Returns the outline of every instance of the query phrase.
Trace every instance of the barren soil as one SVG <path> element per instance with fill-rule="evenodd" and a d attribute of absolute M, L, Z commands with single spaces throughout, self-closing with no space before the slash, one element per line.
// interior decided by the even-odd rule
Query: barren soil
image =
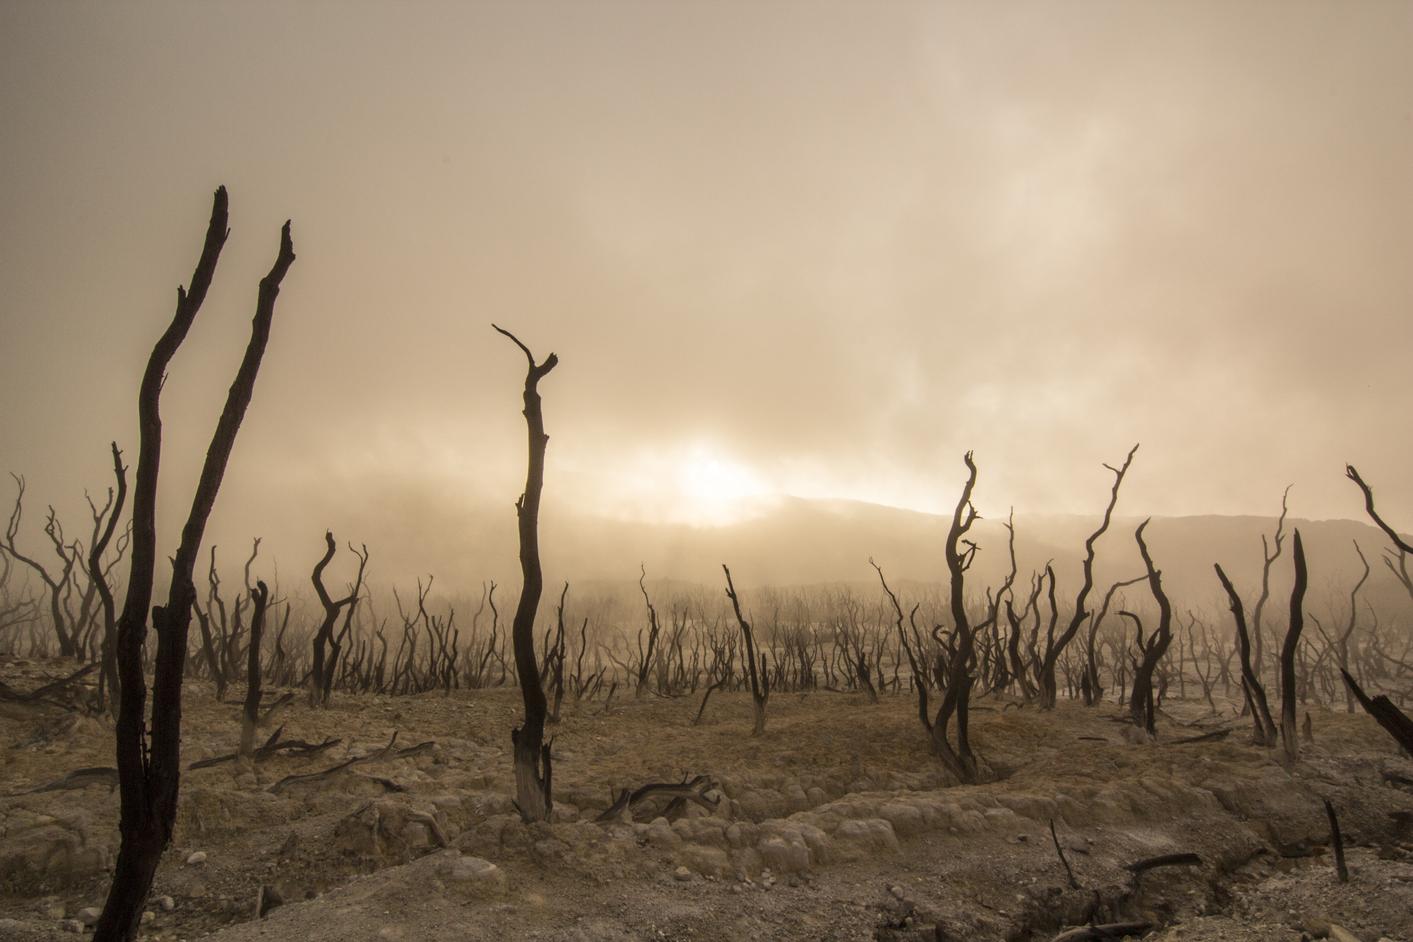
<path fill-rule="evenodd" d="M 554 735 L 555 822 L 526 828 L 511 807 L 510 731 L 520 711 L 517 690 L 486 690 L 403 698 L 337 696 L 329 709 L 311 709 L 300 699 L 276 718 L 285 740 L 341 741 L 318 756 L 223 764 L 184 773 L 178 831 L 157 878 L 144 939 L 357 941 L 368 940 L 894 939 L 1039 940 L 1089 920 L 1151 922 L 1147 938 L 1166 940 L 1295 940 L 1351 933 L 1360 940 L 1413 940 L 1413 765 L 1367 717 L 1311 709 L 1314 737 L 1290 769 L 1272 751 L 1249 746 L 1247 722 L 1194 703 L 1167 702 L 1157 743 L 1134 743 L 1113 704 L 1090 710 L 1067 702 L 1050 714 L 987 698 L 973 714 L 973 740 L 992 773 L 988 784 L 957 787 L 929 754 L 910 696 L 870 705 L 860 696 L 827 692 L 772 696 L 765 736 L 750 739 L 750 696 L 713 694 L 702 726 L 691 725 L 699 697 L 567 703 Z M 0 940 L 72 939 L 86 907 L 101 906 L 116 845 L 117 795 L 105 782 L 36 792 L 76 769 L 113 765 L 110 725 L 48 708 L 7 706 L 0 715 Z M 717 781 L 718 806 L 661 819 L 663 799 L 624 822 L 594 823 L 617 789 L 699 774 Z M 187 686 L 185 762 L 235 751 L 238 706 L 216 702 L 207 684 Z M 394 749 L 436 743 L 409 756 L 359 764 L 320 781 L 276 783 L 381 749 L 397 733 Z M 63 665 L 7 660 L 0 673 L 11 687 L 26 691 L 65 671 Z M 1322 798 L 1335 803 L 1348 847 L 1349 883 L 1336 880 Z M 1200 855 L 1200 865 L 1156 868 L 1134 877 L 1127 864 L 1180 851 Z M 285 901 L 261 920 L 253 912 L 262 885 Z M 1180 745 L 1171 741 L 1227 724 L 1228 739 Z M 1075 877 L 1072 887 L 1051 840 L 1051 820 Z"/>

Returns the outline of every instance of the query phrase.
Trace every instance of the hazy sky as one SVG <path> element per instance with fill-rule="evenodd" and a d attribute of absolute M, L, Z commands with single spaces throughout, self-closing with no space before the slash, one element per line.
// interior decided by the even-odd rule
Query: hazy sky
<path fill-rule="evenodd" d="M 215 186 L 230 187 L 232 232 L 209 299 L 165 386 L 167 527 L 179 520 L 287 216 L 299 255 L 280 296 L 271 345 L 212 526 L 234 540 L 305 520 L 314 545 L 359 505 L 392 508 L 409 532 L 445 526 L 438 512 L 493 502 L 507 514 L 523 480 L 522 357 L 489 327 L 494 319 L 563 363 L 543 384 L 551 440 L 546 507 L 698 521 L 729 517 L 735 495 L 840 496 L 933 510 L 952 505 L 961 479 L 960 452 L 976 449 L 982 511 L 1098 511 L 1110 479 L 1099 465 L 1144 442 L 1123 500 L 1128 513 L 1268 513 L 1287 482 L 1299 516 L 1361 516 L 1342 465 L 1354 460 L 1401 524 L 1413 523 L 1413 383 L 1413 3 L 350 3 L 1 3 L 0 9 L 0 468 L 28 475 L 32 515 L 105 485 L 110 437 L 136 458 L 135 392 L 142 367 L 196 258 Z"/>

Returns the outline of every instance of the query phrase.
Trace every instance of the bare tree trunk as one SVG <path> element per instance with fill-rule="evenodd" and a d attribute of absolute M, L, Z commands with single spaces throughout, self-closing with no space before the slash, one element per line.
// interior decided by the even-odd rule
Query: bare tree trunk
<path fill-rule="evenodd" d="M 517 808 L 524 822 L 547 821 L 552 807 L 552 773 L 550 747 L 543 742 L 548 706 L 536 662 L 534 624 L 543 584 L 538 544 L 538 519 L 548 438 L 544 428 L 538 382 L 559 363 L 553 352 L 539 365 L 530 350 L 511 333 L 493 324 L 494 329 L 514 342 L 526 356 L 528 364 L 523 397 L 528 436 L 527 486 L 516 504 L 523 585 L 512 624 L 512 640 L 517 676 L 521 687 L 525 713 L 524 725 L 512 731 Z"/>
<path fill-rule="evenodd" d="M 1142 656 L 1135 672 L 1130 700 L 1130 711 L 1134 724 L 1151 736 L 1156 735 L 1152 681 L 1155 669 L 1171 643 L 1171 605 L 1161 583 L 1161 572 L 1155 568 L 1143 535 L 1149 521 L 1145 520 L 1136 530 L 1135 536 L 1148 576 L 1149 586 L 1159 606 L 1159 623 L 1146 645 L 1142 641 L 1141 626 L 1136 615 L 1125 613 L 1140 627 L 1139 645 Z"/>
<path fill-rule="evenodd" d="M 1409 556 L 1413 554 L 1413 545 L 1404 540 L 1395 529 L 1378 514 L 1372 489 L 1362 478 L 1354 466 L 1346 465 L 1346 476 L 1359 487 L 1365 499 L 1366 512 L 1374 523 L 1388 536 L 1397 553 L 1396 557 L 1391 553 L 1385 557 L 1385 564 L 1392 574 L 1398 579 L 1413 600 L 1413 580 L 1408 571 Z"/>
<path fill-rule="evenodd" d="M 240 745 L 240 756 L 248 756 L 253 748 L 261 698 L 261 668 L 260 651 L 269 596 L 268 588 L 263 581 L 258 581 L 251 593 L 253 604 L 247 667 L 247 689 L 243 707 L 243 715 Z"/>
<path fill-rule="evenodd" d="M 1251 644 L 1247 629 L 1242 602 L 1233 585 L 1220 566 L 1214 563 L 1214 569 L 1228 597 L 1231 611 L 1235 620 L 1244 694 L 1250 706 L 1254 725 L 1253 738 L 1256 745 L 1274 747 L 1276 740 L 1276 730 L 1270 712 L 1265 692 L 1253 668 L 1251 657 Z"/>
<path fill-rule="evenodd" d="M 1082 583 L 1076 598 L 1070 623 L 1059 638 L 1048 637 L 1045 653 L 1041 665 L 1039 681 L 1040 709 L 1054 709 L 1057 701 L 1056 666 L 1062 653 L 1073 639 L 1090 613 L 1085 606 L 1093 585 L 1093 570 L 1095 559 L 1095 543 L 1108 529 L 1124 477 L 1139 446 L 1135 444 L 1120 468 L 1103 465 L 1115 475 L 1110 498 L 1100 525 L 1085 541 L 1085 555 L 1082 567 Z M 1054 576 L 1051 570 L 1051 590 L 1053 596 Z"/>
<path fill-rule="evenodd" d="M 203 301 L 227 234 L 227 197 L 224 186 L 216 191 L 204 246 L 188 291 L 179 288 L 175 317 L 154 347 L 139 390 L 140 445 L 134 492 L 131 570 L 117 638 L 120 705 L 115 739 L 120 788 L 120 846 L 111 887 L 95 930 L 95 942 L 127 942 L 137 937 L 139 923 L 162 852 L 169 843 L 176 815 L 180 778 L 181 689 L 192 604 L 195 599 L 193 571 L 202 536 L 251 395 L 266 344 L 281 282 L 294 259 L 289 222 L 284 223 L 277 260 L 261 283 L 251 338 L 213 435 L 175 560 L 167 604 L 151 611 L 157 638 L 150 741 L 144 730 L 147 691 L 143 674 L 142 652 L 156 560 L 156 493 L 161 445 L 160 393 L 168 364 L 183 341 Z"/>
<path fill-rule="evenodd" d="M 770 692 L 770 681 L 764 652 L 757 654 L 754 635 L 750 623 L 744 618 L 729 569 L 723 564 L 727 585 L 727 594 L 732 603 L 734 613 L 743 637 L 745 662 L 752 692 L 754 719 L 752 737 L 764 734 L 766 719 L 766 709 Z M 759 660 L 759 670 L 757 666 L 757 656 Z"/>
<path fill-rule="evenodd" d="M 969 742 L 968 719 L 969 698 L 974 679 L 970 663 L 974 652 L 974 633 L 965 605 L 964 575 L 973 559 L 977 547 L 965 535 L 979 516 L 970 500 L 977 478 L 977 469 L 970 451 L 963 455 L 968 477 L 958 501 L 944 547 L 944 555 L 950 578 L 950 610 L 954 626 L 954 649 L 949 660 L 942 702 L 931 726 L 933 749 L 960 781 L 973 783 L 979 780 L 978 764 Z M 955 715 L 957 727 L 955 748 L 949 738 L 949 725 Z"/>
<path fill-rule="evenodd" d="M 1288 511 L 1288 497 L 1290 486 L 1287 486 L 1282 497 L 1282 508 L 1272 540 L 1268 543 L 1264 534 L 1262 535 L 1263 551 L 1263 561 L 1261 590 L 1252 612 L 1251 629 L 1253 645 L 1253 668 L 1258 679 L 1261 675 L 1264 663 L 1264 634 L 1262 618 L 1265 604 L 1269 597 L 1269 577 L 1273 565 L 1281 555 L 1285 536 L 1284 527 Z M 1273 543 L 1274 550 L 1269 549 Z"/>
<path fill-rule="evenodd" d="M 309 697 L 311 706 L 327 705 L 330 695 L 340 647 L 334 640 L 334 627 L 341 611 L 347 608 L 347 615 L 350 619 L 359 597 L 368 559 L 366 543 L 361 553 L 350 545 L 350 549 L 360 560 L 356 579 L 348 595 L 336 600 L 332 598 L 323 583 L 322 574 L 337 550 L 332 531 L 326 531 L 325 552 L 312 570 L 311 581 L 324 612 L 323 618 L 313 640 L 313 661 L 309 684 Z M 332 647 L 331 655 L 326 651 Z"/>
<path fill-rule="evenodd" d="M 1281 737 L 1284 753 L 1287 760 L 1293 761 L 1298 757 L 1299 745 L 1296 714 L 1297 708 L 1295 658 L 1304 621 L 1303 604 L 1307 583 L 1307 568 L 1300 533 L 1297 527 L 1293 535 L 1293 553 L 1295 572 L 1291 603 L 1289 624 L 1281 654 L 1282 704 Z"/>
<path fill-rule="evenodd" d="M 118 445 L 114 441 L 111 445 L 117 489 L 116 498 L 105 528 L 100 538 L 94 542 L 90 552 L 89 570 L 101 600 L 104 630 L 100 651 L 102 682 L 100 689 L 106 689 L 110 712 L 116 715 L 120 688 L 116 659 L 116 638 L 117 624 L 115 600 L 102 567 L 102 557 L 111 539 L 125 503 L 127 491 L 126 469 L 122 462 Z"/>

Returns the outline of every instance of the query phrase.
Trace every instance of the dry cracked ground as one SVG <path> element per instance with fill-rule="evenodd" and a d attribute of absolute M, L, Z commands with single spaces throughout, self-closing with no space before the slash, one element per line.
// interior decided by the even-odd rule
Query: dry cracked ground
<path fill-rule="evenodd" d="M 520 706 L 516 690 L 487 690 L 402 698 L 338 696 L 327 710 L 294 703 L 274 718 L 284 741 L 339 742 L 313 757 L 281 753 L 261 762 L 226 762 L 184 773 L 177 834 L 159 873 L 142 937 L 169 940 L 550 940 L 725 939 L 1046 940 L 1089 921 L 1146 923 L 1152 940 L 1413 940 L 1413 765 L 1367 717 L 1310 708 L 1314 738 L 1293 768 L 1248 743 L 1246 722 L 1193 703 L 1168 702 L 1157 743 L 1134 743 L 1115 706 L 1088 709 L 1069 703 L 1048 714 L 995 699 L 982 700 L 973 716 L 973 738 L 994 779 L 979 786 L 955 786 L 929 755 L 912 699 L 822 692 L 771 697 L 766 734 L 751 739 L 749 695 L 713 695 L 702 725 L 692 726 L 698 698 L 571 703 L 554 731 L 555 821 L 527 828 L 512 811 L 509 736 Z M 65 782 L 72 770 L 112 765 L 111 726 L 54 709 L 8 705 L 0 713 L 0 940 L 71 939 L 103 897 L 116 847 L 117 795 L 103 776 Z M 596 824 L 614 789 L 711 775 L 720 803 L 663 818 L 665 798 L 638 809 L 630 820 Z M 195 762 L 235 750 L 238 709 L 195 684 L 188 686 L 184 759 Z M 0 660 L 0 677 L 26 691 L 63 672 L 63 664 Z M 1348 883 L 1335 878 L 1324 798 L 1336 806 L 1348 848 Z M 1131 872 L 1136 861 L 1174 853 L 1197 854 L 1199 863 Z M 1178 744 L 1173 740 L 1228 725 L 1234 730 L 1225 740 Z M 286 780 L 366 755 L 376 756 L 327 777 Z M 1051 821 L 1074 879 L 1056 853 Z M 274 908 L 256 918 L 260 895 Z"/>

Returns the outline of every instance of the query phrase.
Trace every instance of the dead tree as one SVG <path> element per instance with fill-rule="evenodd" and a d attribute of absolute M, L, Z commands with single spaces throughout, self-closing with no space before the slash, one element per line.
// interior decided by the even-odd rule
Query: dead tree
<path fill-rule="evenodd" d="M 1139 446 L 1135 444 L 1120 468 L 1103 465 L 1115 475 L 1110 498 L 1100 525 L 1085 541 L 1085 556 L 1082 567 L 1082 583 L 1076 597 L 1069 625 L 1059 638 L 1047 637 L 1046 649 L 1040 664 L 1039 688 L 1039 704 L 1042 709 L 1054 709 L 1057 700 L 1056 668 L 1059 658 L 1091 613 L 1085 607 L 1088 596 L 1093 587 L 1093 570 L 1095 559 L 1095 543 L 1108 530 L 1123 479 Z M 1054 575 L 1051 571 L 1052 593 L 1054 588 Z"/>
<path fill-rule="evenodd" d="M 179 794 L 182 682 L 192 607 L 196 598 L 193 573 L 205 526 L 214 504 L 242 419 L 248 406 L 268 338 L 276 300 L 283 278 L 294 260 L 289 221 L 283 227 L 277 260 L 260 284 L 251 337 L 213 434 L 176 555 L 166 605 L 150 609 L 157 642 L 150 728 L 145 721 L 147 695 L 142 657 L 157 557 L 156 500 L 161 444 L 160 394 L 168 364 L 186 336 L 205 297 L 227 232 L 227 195 L 223 186 L 217 190 L 203 248 L 188 290 L 179 288 L 175 316 L 152 350 L 139 390 L 139 454 L 133 494 L 133 534 L 128 584 L 117 635 L 120 705 L 115 737 L 120 787 L 120 846 L 110 890 L 95 929 L 95 942 L 128 942 L 134 940 L 160 857 L 171 839 Z"/>
<path fill-rule="evenodd" d="M 528 364 L 523 396 L 528 438 L 528 463 L 525 489 L 516 504 L 523 585 L 512 624 L 512 640 L 517 676 L 521 687 L 525 713 L 523 726 L 512 730 L 517 808 L 524 822 L 547 821 L 552 807 L 552 771 L 550 746 L 543 741 L 548 705 L 536 662 L 534 625 L 543 583 L 538 541 L 538 520 L 548 437 L 545 432 L 538 384 L 559 362 L 554 352 L 538 365 L 529 348 L 511 333 L 493 324 L 494 329 L 512 341 L 525 354 Z"/>
<path fill-rule="evenodd" d="M 932 719 L 928 706 L 930 681 L 926 665 L 926 652 L 921 649 L 921 645 L 914 645 L 910 640 L 907 632 L 904 627 L 904 614 L 898 597 L 888 585 L 881 568 L 871 557 L 868 562 L 878 573 L 882 587 L 892 606 L 895 616 L 895 626 L 899 639 L 900 650 L 907 658 L 912 677 L 913 686 L 917 699 L 919 721 L 930 737 L 932 730 Z M 912 611 L 915 615 L 918 606 L 915 605 Z"/>
<path fill-rule="evenodd" d="M 646 651 L 643 650 L 641 629 L 638 636 L 638 663 L 636 667 L 636 683 L 635 694 L 639 699 L 645 694 L 646 682 L 654 660 L 655 650 L 660 633 L 660 627 L 657 612 L 645 588 L 645 566 L 640 565 L 640 574 L 639 587 L 649 615 L 649 631 Z"/>
<path fill-rule="evenodd" d="M 963 457 L 968 476 L 956 507 L 944 546 L 944 555 L 950 578 L 950 610 L 953 626 L 942 701 L 931 727 L 933 750 L 961 782 L 974 783 L 980 779 L 978 763 L 970 745 L 968 724 L 970 692 L 975 679 L 971 665 L 974 652 L 974 632 L 966 606 L 964 577 L 974 558 L 978 546 L 965 536 L 979 516 L 970 500 L 978 476 L 972 453 L 968 450 Z M 949 739 L 949 728 L 954 716 L 956 721 L 956 746 Z"/>
<path fill-rule="evenodd" d="M 1252 663 L 1252 647 L 1246 624 L 1243 604 L 1233 585 L 1219 564 L 1214 564 L 1214 569 L 1228 597 L 1230 608 L 1235 622 L 1244 694 L 1253 719 L 1253 741 L 1256 745 L 1272 747 L 1276 744 L 1276 728 L 1270 712 L 1266 694 Z"/>
<path fill-rule="evenodd" d="M 1272 540 L 1268 542 L 1266 536 L 1262 534 L 1263 554 L 1263 562 L 1260 593 L 1253 608 L 1251 626 L 1253 646 L 1253 666 L 1256 676 L 1260 677 L 1263 668 L 1264 638 L 1262 619 L 1265 604 L 1269 597 L 1269 582 L 1271 569 L 1282 553 L 1285 534 L 1284 527 L 1288 511 L 1288 495 L 1291 486 L 1288 485 L 1283 493 L 1281 511 Z"/>
<path fill-rule="evenodd" d="M 1369 697 L 1349 673 L 1341 670 L 1345 684 L 1366 712 L 1378 722 L 1400 745 L 1410 757 L 1413 757 L 1413 720 L 1397 708 L 1387 696 L 1381 695 Z"/>
<path fill-rule="evenodd" d="M 309 689 L 311 705 L 327 705 L 341 645 L 334 637 L 334 627 L 341 612 L 346 612 L 344 634 L 348 632 L 354 608 L 360 596 L 368 555 L 365 544 L 361 553 L 350 545 L 350 549 L 359 559 L 356 581 L 350 587 L 349 594 L 337 600 L 332 598 L 323 583 L 322 574 L 336 553 L 336 545 L 331 531 L 326 531 L 324 554 L 314 567 L 311 578 L 318 599 L 324 611 L 323 618 L 313 640 L 313 663 Z M 331 648 L 330 656 L 326 656 L 326 648 Z"/>
<path fill-rule="evenodd" d="M 12 561 L 6 553 L 0 551 L 0 637 L 12 630 L 23 628 L 33 631 L 33 625 L 40 616 L 40 603 L 26 592 L 27 585 L 23 586 L 18 598 L 12 594 L 10 579 L 13 569 Z M 11 645 L 6 645 L 9 650 L 17 650 Z"/>
<path fill-rule="evenodd" d="M 1145 643 L 1142 636 L 1142 625 L 1136 615 L 1125 613 L 1138 627 L 1141 658 L 1135 671 L 1130 701 L 1130 712 L 1133 724 L 1151 736 L 1156 734 L 1152 683 L 1154 672 L 1172 641 L 1171 624 L 1171 605 L 1161 583 L 1161 571 L 1155 568 L 1144 538 L 1144 530 L 1150 521 L 1146 520 L 1136 529 L 1135 536 L 1148 577 L 1149 587 L 1159 607 L 1159 622 L 1149 640 Z"/>
<path fill-rule="evenodd" d="M 261 668 L 260 651 L 266 614 L 269 600 L 269 591 L 264 581 L 257 581 L 250 593 L 253 605 L 247 663 L 247 689 L 244 701 L 240 745 L 240 756 L 249 755 L 254 745 L 254 738 L 259 719 L 259 711 L 262 693 L 261 688 Z"/>
<path fill-rule="evenodd" d="M 1371 568 L 1356 539 L 1353 544 L 1362 566 L 1362 573 L 1350 592 L 1350 613 L 1343 631 L 1333 636 L 1326 634 L 1319 621 L 1315 620 L 1316 627 L 1324 639 L 1328 650 L 1332 651 L 1336 659 L 1338 669 L 1347 673 L 1351 667 L 1351 641 L 1357 625 L 1358 615 L 1358 595 L 1371 573 Z M 1345 691 L 1347 712 L 1354 713 L 1356 700 L 1347 686 Z"/>
<path fill-rule="evenodd" d="M 58 575 L 54 574 L 40 561 L 21 552 L 15 542 L 21 521 L 26 482 L 24 477 L 10 473 L 17 486 L 15 504 L 4 537 L 3 551 L 36 573 L 49 591 L 51 622 L 58 643 L 60 657 L 79 658 L 82 653 L 77 644 L 76 631 L 71 631 L 63 600 L 70 588 L 73 570 L 78 558 L 65 544 L 63 533 L 52 506 L 48 510 L 44 531 L 60 560 Z"/>
<path fill-rule="evenodd" d="M 1366 512 L 1373 521 L 1389 538 L 1397 552 L 1396 558 L 1392 553 L 1386 554 L 1384 560 L 1387 567 L 1399 580 L 1413 600 L 1413 577 L 1409 573 L 1408 560 L 1413 551 L 1413 545 L 1404 540 L 1393 527 L 1383 520 L 1376 510 L 1373 490 L 1364 481 L 1353 465 L 1346 465 L 1346 476 L 1359 487 L 1365 499 Z"/>
<path fill-rule="evenodd" d="M 1303 602 L 1307 586 L 1307 568 L 1300 533 L 1297 527 L 1293 537 L 1294 581 L 1292 592 L 1289 624 L 1282 649 L 1280 664 L 1282 688 L 1282 718 L 1280 728 L 1282 744 L 1287 761 L 1293 761 L 1298 757 L 1299 745 L 1296 714 L 1297 708 L 1295 658 L 1304 622 Z"/>
<path fill-rule="evenodd" d="M 554 692 L 553 706 L 549 711 L 547 722 L 553 725 L 559 723 L 565 688 L 564 672 L 566 653 L 566 639 L 564 615 L 565 600 L 569 589 L 569 584 L 566 580 L 556 610 L 556 623 L 552 642 L 547 636 L 544 658 L 539 675 L 542 686 L 552 681 L 552 688 Z M 582 630 L 587 632 L 587 617 Z"/>
<path fill-rule="evenodd" d="M 753 736 L 762 735 L 765 729 L 766 709 L 771 687 L 764 653 L 757 654 L 754 635 L 750 624 L 743 615 L 729 569 L 723 564 L 727 585 L 726 593 L 731 602 L 743 639 L 744 649 L 744 659 L 751 688 L 754 712 Z M 757 657 L 759 657 L 759 671 L 757 667 Z M 706 705 L 704 697 L 702 708 Z"/>
<path fill-rule="evenodd" d="M 103 531 L 90 547 L 89 570 L 100 598 L 104 629 L 100 650 L 101 669 L 98 708 L 103 709 L 105 689 L 110 711 L 116 714 L 120 686 L 118 678 L 115 652 L 117 623 L 115 600 L 102 565 L 102 557 L 114 534 L 117 521 L 125 504 L 127 489 L 126 468 L 122 463 L 121 454 L 115 441 L 111 445 L 117 491 L 115 500 Z"/>
<path fill-rule="evenodd" d="M 210 563 L 208 573 L 208 597 L 206 610 L 203 612 L 198 601 L 192 606 L 200 630 L 203 652 L 216 689 L 216 698 L 219 703 L 224 700 L 226 688 L 231 678 L 231 666 L 225 656 L 228 640 L 226 606 L 220 594 L 220 581 L 217 570 L 216 559 L 217 546 L 212 545 L 210 549 Z M 219 645 L 212 633 L 213 621 L 219 635 Z M 237 599 L 237 615 L 239 619 L 239 601 Z"/>
<path fill-rule="evenodd" d="M 1129 580 L 1124 580 L 1113 583 L 1107 591 L 1098 612 L 1091 620 L 1087 631 L 1084 673 L 1081 682 L 1081 692 L 1086 706 L 1095 706 L 1102 702 L 1104 691 L 1100 675 L 1100 658 L 1096 643 L 1099 631 L 1112 605 L 1114 596 L 1119 590 L 1146 580 L 1148 576 L 1142 575 Z"/>

